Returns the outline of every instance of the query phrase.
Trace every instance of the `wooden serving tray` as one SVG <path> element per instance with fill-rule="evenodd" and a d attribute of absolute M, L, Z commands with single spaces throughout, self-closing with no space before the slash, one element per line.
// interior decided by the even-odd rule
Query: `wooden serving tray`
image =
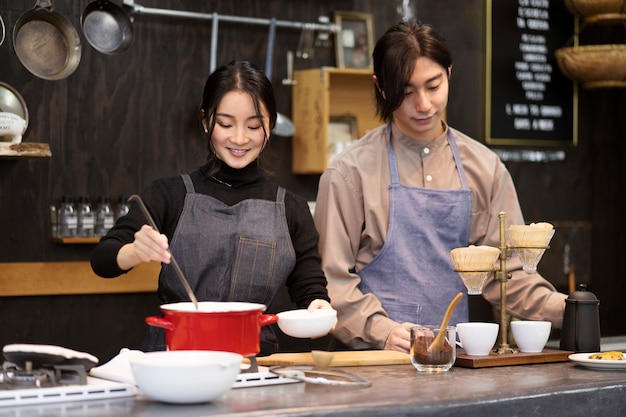
<path fill-rule="evenodd" d="M 472 356 L 465 354 L 462 349 L 457 349 L 457 353 L 456 357 L 455 366 L 470 368 L 479 368 L 505 366 L 548 363 L 559 362 L 565 362 L 569 360 L 569 356 L 575 352 L 561 350 L 545 349 L 540 353 L 513 353 L 499 354 L 492 352 L 487 356 Z"/>

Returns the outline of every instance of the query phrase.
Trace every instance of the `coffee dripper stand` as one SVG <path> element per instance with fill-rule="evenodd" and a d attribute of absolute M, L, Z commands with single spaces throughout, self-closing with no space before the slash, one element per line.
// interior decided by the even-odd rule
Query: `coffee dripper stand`
<path fill-rule="evenodd" d="M 508 317 L 506 307 L 507 300 L 506 291 L 507 282 L 511 275 L 506 266 L 507 259 L 512 256 L 514 249 L 535 249 L 542 250 L 549 249 L 549 245 L 533 246 L 517 246 L 506 243 L 506 228 L 505 224 L 506 216 L 506 212 L 499 212 L 500 243 L 499 268 L 493 267 L 493 268 L 477 270 L 475 269 L 470 270 L 456 269 L 454 271 L 460 274 L 471 272 L 471 273 L 484 272 L 487 274 L 493 272 L 496 280 L 500 282 L 500 297 L 501 301 L 500 306 L 500 337 L 501 341 L 499 346 L 494 352 L 498 354 L 514 354 L 519 352 L 518 350 L 509 346 L 508 341 Z M 527 266 L 535 268 L 544 252 L 541 252 L 535 263 Z"/>

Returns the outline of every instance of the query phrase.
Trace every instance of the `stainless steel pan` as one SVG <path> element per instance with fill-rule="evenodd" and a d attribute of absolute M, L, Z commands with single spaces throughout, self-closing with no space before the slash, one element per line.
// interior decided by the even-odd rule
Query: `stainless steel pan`
<path fill-rule="evenodd" d="M 133 28 L 131 19 L 125 9 L 107 0 L 98 0 L 91 3 L 85 8 L 81 17 L 81 25 L 83 33 L 89 44 L 98 51 L 105 54 L 116 54 L 126 51 L 132 43 L 133 39 Z"/>
<path fill-rule="evenodd" d="M 14 49 L 19 60 L 33 75 L 46 80 L 57 80 L 65 78 L 72 74 L 78 66 L 81 58 L 81 44 L 79 34 L 68 19 L 54 11 L 50 0 L 37 0 L 34 8 L 22 14 L 16 23 L 13 32 L 13 39 Z"/>

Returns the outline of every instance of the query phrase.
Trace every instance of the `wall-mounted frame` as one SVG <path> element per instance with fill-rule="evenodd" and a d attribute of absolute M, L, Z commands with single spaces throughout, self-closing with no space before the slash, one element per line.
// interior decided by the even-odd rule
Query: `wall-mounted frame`
<path fill-rule="evenodd" d="M 374 47 L 373 30 L 373 16 L 369 13 L 337 11 L 334 14 L 334 21 L 342 29 L 336 34 L 335 43 L 337 66 L 339 68 L 371 68 L 372 64 L 371 55 Z"/>
<path fill-rule="evenodd" d="M 486 143 L 492 145 L 553 146 L 571 146 L 577 144 L 578 104 L 578 87 L 561 73 L 556 62 L 554 52 L 566 44 L 575 30 L 575 20 L 561 1 L 537 2 L 522 0 L 518 2 L 486 0 L 486 100 L 485 123 Z"/>

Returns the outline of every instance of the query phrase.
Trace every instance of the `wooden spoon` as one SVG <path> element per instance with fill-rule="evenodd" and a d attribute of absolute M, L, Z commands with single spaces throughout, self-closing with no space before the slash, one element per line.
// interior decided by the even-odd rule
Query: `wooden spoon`
<path fill-rule="evenodd" d="M 430 353 L 441 351 L 444 345 L 444 339 L 447 332 L 445 330 L 447 327 L 454 311 L 458 303 L 461 299 L 464 293 L 459 292 L 453 299 L 448 306 L 441 324 L 440 329 L 436 337 L 426 351 Z M 451 342 L 454 343 L 454 341 Z"/>

